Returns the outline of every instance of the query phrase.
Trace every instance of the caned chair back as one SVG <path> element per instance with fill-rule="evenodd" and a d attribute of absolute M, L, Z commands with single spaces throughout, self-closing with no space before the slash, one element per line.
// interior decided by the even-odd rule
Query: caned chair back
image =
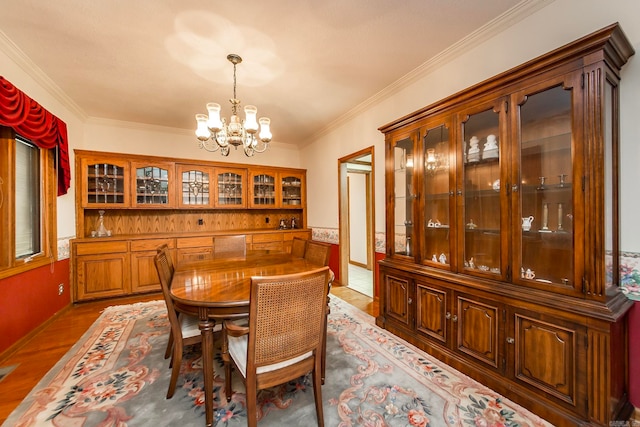
<path fill-rule="evenodd" d="M 174 275 L 175 269 L 171 255 L 171 253 L 168 245 L 165 243 L 157 248 L 157 253 L 163 252 L 165 253 L 169 270 L 171 274 L 172 277 Z"/>
<path fill-rule="evenodd" d="M 314 264 L 321 266 L 328 266 L 330 258 L 331 250 L 331 245 L 327 243 L 323 242 L 313 241 L 311 240 L 307 242 L 304 258 L 308 261 Z"/>
<path fill-rule="evenodd" d="M 320 357 L 322 331 L 326 309 L 326 296 L 328 292 L 329 272 L 328 266 L 311 272 L 269 277 L 252 277 L 249 318 L 248 369 L 253 365 L 257 368 L 261 366 L 273 364 L 299 356 L 311 351 L 318 351 L 318 357 Z"/>
<path fill-rule="evenodd" d="M 214 237 L 214 258 L 221 258 L 244 257 L 246 256 L 246 239 L 245 235 L 231 235 L 229 236 L 218 236 Z"/>
<path fill-rule="evenodd" d="M 305 253 L 307 244 L 307 240 L 298 237 L 294 237 L 292 241 L 291 251 L 291 255 L 294 257 L 299 258 L 304 258 Z"/>

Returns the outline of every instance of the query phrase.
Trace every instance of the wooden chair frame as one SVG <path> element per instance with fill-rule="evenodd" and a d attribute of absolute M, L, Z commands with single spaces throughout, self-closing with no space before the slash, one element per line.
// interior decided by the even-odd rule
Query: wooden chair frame
<path fill-rule="evenodd" d="M 315 402 L 318 426 L 324 425 L 321 389 L 321 374 L 323 354 L 323 329 L 326 329 L 326 298 L 331 273 L 327 266 L 309 272 L 269 277 L 252 277 L 248 327 L 242 327 L 226 321 L 223 330 L 223 359 L 225 363 L 225 389 L 228 402 L 231 398 L 231 373 L 232 365 L 242 374 L 246 389 L 248 427 L 255 427 L 257 423 L 257 391 L 280 384 L 312 372 Z M 242 339 L 246 347 L 245 353 L 238 349 L 242 348 Z"/>

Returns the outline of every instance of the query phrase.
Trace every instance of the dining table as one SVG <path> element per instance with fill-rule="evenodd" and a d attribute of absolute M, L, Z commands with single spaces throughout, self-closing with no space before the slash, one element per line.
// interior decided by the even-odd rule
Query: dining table
<path fill-rule="evenodd" d="M 246 251 L 246 255 L 240 257 L 213 259 L 177 264 L 171 283 L 171 296 L 176 310 L 181 313 L 198 317 L 200 330 L 202 335 L 202 350 L 205 402 L 206 426 L 213 426 L 214 337 L 214 326 L 222 321 L 248 317 L 249 312 L 251 276 L 271 276 L 306 272 L 324 267 L 302 258 L 294 257 L 288 253 L 270 250 Z"/>

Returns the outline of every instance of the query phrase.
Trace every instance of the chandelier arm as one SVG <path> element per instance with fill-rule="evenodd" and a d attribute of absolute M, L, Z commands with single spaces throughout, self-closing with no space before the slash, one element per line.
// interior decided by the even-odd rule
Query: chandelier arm
<path fill-rule="evenodd" d="M 264 147 L 261 149 L 257 148 L 260 144 L 257 145 L 253 147 L 253 150 L 258 153 L 262 153 L 266 151 L 269 146 L 269 143 L 262 143 Z"/>
<path fill-rule="evenodd" d="M 221 147 L 215 141 L 211 140 L 203 141 L 199 140 L 199 148 L 204 149 L 210 152 L 214 152 L 218 151 Z"/>

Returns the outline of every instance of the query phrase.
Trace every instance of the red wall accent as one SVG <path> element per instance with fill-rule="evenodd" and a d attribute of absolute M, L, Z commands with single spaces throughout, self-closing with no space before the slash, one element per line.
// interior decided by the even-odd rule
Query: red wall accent
<path fill-rule="evenodd" d="M 0 354 L 47 320 L 60 310 L 70 304 L 69 265 L 69 260 L 67 259 L 0 280 Z M 58 295 L 58 287 L 59 283 L 64 283 L 64 291 L 62 295 Z"/>
<path fill-rule="evenodd" d="M 333 272 L 335 276 L 335 281 L 339 283 L 340 275 L 340 266 L 339 249 L 339 245 L 331 244 L 331 251 L 329 263 L 329 267 Z"/>
<path fill-rule="evenodd" d="M 628 315 L 629 339 L 629 393 L 630 401 L 634 406 L 636 408 L 640 408 L 640 302 L 635 302 Z"/>

